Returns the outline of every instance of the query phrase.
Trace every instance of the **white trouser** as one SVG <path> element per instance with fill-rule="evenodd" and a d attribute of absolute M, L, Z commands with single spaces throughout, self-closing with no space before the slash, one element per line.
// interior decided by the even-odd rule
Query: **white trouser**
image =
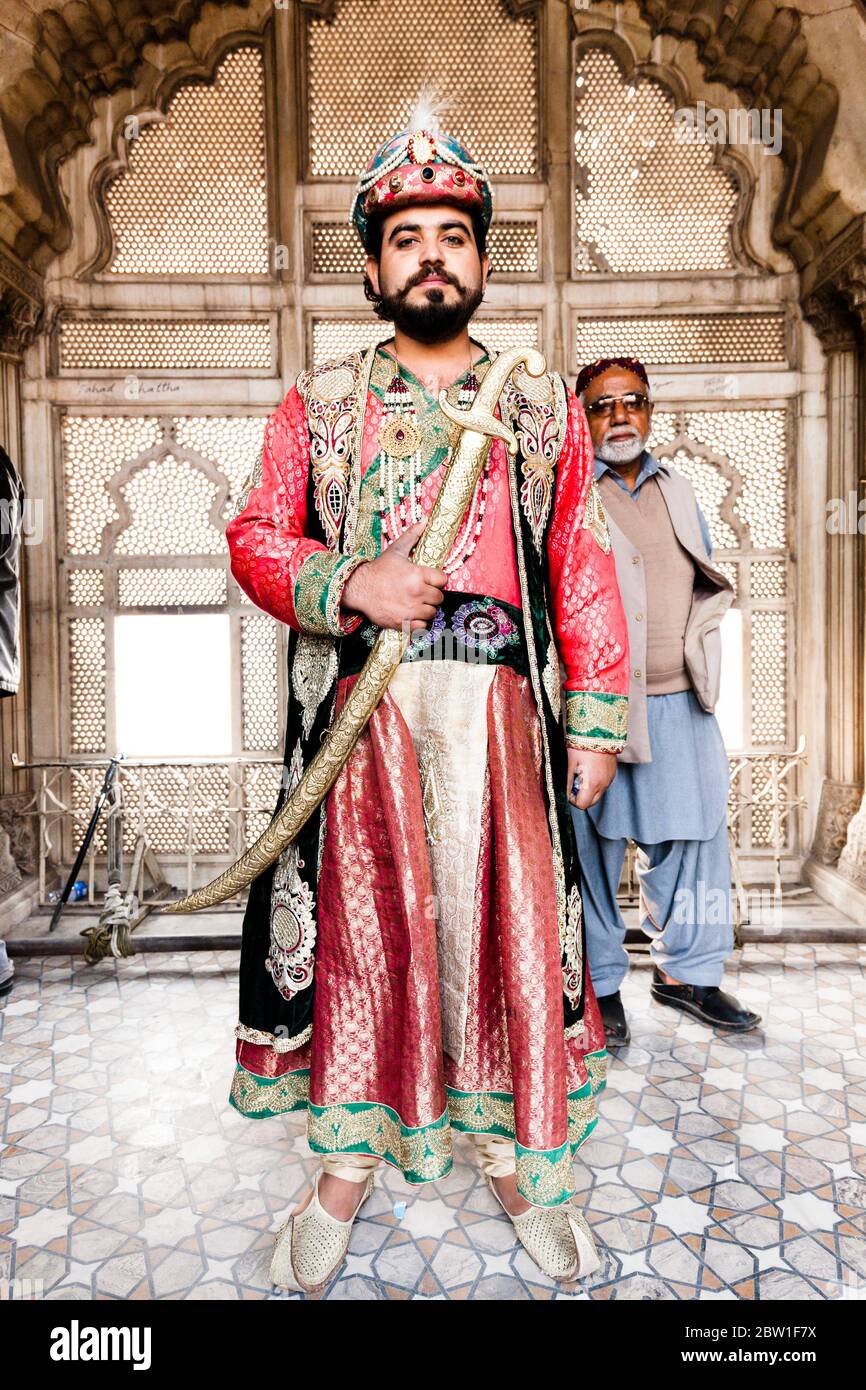
<path fill-rule="evenodd" d="M 514 1142 L 506 1138 L 484 1134 L 468 1134 L 475 1148 L 481 1172 L 490 1177 L 497 1178 L 512 1175 L 516 1172 Z M 322 1168 L 329 1175 L 349 1181 L 363 1182 L 371 1170 L 376 1168 L 383 1160 L 373 1155 L 343 1153 L 321 1155 Z"/>

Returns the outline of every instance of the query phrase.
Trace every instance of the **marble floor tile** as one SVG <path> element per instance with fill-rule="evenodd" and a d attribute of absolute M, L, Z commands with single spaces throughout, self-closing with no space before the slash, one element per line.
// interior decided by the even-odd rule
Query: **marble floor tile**
<path fill-rule="evenodd" d="M 575 1160 L 576 1197 L 596 1235 L 602 1267 L 585 1281 L 559 1286 L 536 1269 L 476 1168 L 470 1142 L 456 1135 L 453 1170 L 441 1183 L 414 1187 L 386 1168 L 353 1229 L 347 1263 L 320 1298 L 354 1300 L 849 1299 L 866 1293 L 866 947 L 761 941 L 734 955 L 725 984 L 764 1015 L 760 1033 L 723 1035 L 650 1001 L 648 962 L 637 955 L 622 989 L 633 1041 L 612 1058 L 599 1124 Z M 274 1234 L 316 1171 L 300 1115 L 249 1123 L 226 1103 L 233 1064 L 238 955 L 229 951 L 145 956 L 88 969 L 79 959 L 53 957 L 19 962 L 14 992 L 0 1003 L 0 1275 L 43 1279 L 47 1298 L 253 1300 L 302 1297 L 273 1291 L 268 1277 Z"/>

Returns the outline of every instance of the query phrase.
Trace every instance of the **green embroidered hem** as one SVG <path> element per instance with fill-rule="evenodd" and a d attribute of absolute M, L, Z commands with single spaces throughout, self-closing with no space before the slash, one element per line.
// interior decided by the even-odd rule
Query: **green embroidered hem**
<path fill-rule="evenodd" d="M 375 1155 L 399 1170 L 410 1184 L 437 1181 L 450 1173 L 453 1164 L 451 1132 L 490 1134 L 514 1140 L 518 1191 L 528 1201 L 541 1206 L 559 1206 L 574 1194 L 572 1159 L 598 1122 L 595 1098 L 606 1085 L 607 1051 L 601 1050 L 585 1057 L 589 1079 L 585 1086 L 568 1095 L 568 1140 L 552 1151 L 527 1149 L 515 1141 L 513 1096 L 507 1093 L 488 1092 L 468 1093 L 446 1087 L 447 1110 L 430 1124 L 408 1129 L 392 1108 L 373 1102 L 352 1102 L 321 1107 L 309 1102 L 309 1070 L 298 1070 L 277 1078 L 259 1078 L 237 1064 L 229 1099 L 232 1106 L 249 1118 L 265 1118 L 306 1109 L 308 1117 L 308 1142 L 316 1153 L 359 1153 Z"/>
<path fill-rule="evenodd" d="M 298 622 L 302 630 L 315 635 L 339 637 L 348 633 L 361 623 L 361 615 L 354 615 L 343 622 L 340 617 L 340 602 L 344 585 L 349 576 L 365 560 L 361 555 L 334 553 L 324 550 L 311 553 L 300 567 L 294 586 L 293 599 Z"/>
<path fill-rule="evenodd" d="M 249 1118 L 271 1118 L 279 1115 L 306 1108 L 309 1089 L 309 1069 L 289 1072 L 279 1078 L 263 1078 L 247 1071 L 237 1062 L 229 1097 L 229 1103 L 242 1114 Z"/>
<path fill-rule="evenodd" d="M 565 704 L 566 742 L 573 747 L 593 751 L 619 752 L 626 744 L 627 732 L 628 696 L 596 692 L 572 691 L 564 690 Z"/>
<path fill-rule="evenodd" d="M 374 1155 L 400 1170 L 409 1184 L 434 1181 L 447 1175 L 452 1167 L 451 1136 L 447 1110 L 432 1123 L 418 1128 L 407 1128 L 391 1108 L 380 1104 L 359 1102 L 321 1107 L 308 1104 L 308 1141 L 314 1153 L 356 1153 Z"/>

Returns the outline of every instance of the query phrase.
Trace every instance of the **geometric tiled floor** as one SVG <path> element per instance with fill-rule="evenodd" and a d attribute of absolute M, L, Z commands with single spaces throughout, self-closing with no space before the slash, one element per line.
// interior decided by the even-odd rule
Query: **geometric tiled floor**
<path fill-rule="evenodd" d="M 600 1123 L 575 1163 L 580 1199 L 603 1252 L 604 1267 L 586 1283 L 562 1287 L 548 1282 L 514 1242 L 512 1228 L 476 1175 L 464 1140 L 457 1136 L 454 1171 L 439 1185 L 412 1189 L 387 1168 L 354 1228 L 348 1264 L 325 1296 L 346 1299 L 857 1299 L 866 1293 L 866 947 L 854 945 L 751 945 L 730 964 L 725 983 L 765 1017 L 762 1033 L 723 1037 L 649 1000 L 647 966 L 637 961 L 624 988 L 634 1042 L 612 1062 Z M 88 969 L 79 956 L 18 960 L 15 989 L 0 1005 L 0 1278 L 41 1279 L 47 1299 L 257 1299 L 274 1297 L 267 1278 L 273 1235 L 317 1166 L 305 1146 L 303 1117 L 247 1121 L 226 1104 L 232 1070 L 238 955 L 226 952 L 141 956 Z"/>

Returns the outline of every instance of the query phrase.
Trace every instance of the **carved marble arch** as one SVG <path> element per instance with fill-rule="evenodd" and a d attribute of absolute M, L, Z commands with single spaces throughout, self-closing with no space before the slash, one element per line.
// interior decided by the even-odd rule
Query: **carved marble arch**
<path fill-rule="evenodd" d="M 57 175 L 60 162 L 91 139 L 99 102 L 135 85 L 140 95 L 162 82 L 165 71 L 196 60 L 200 44 L 215 27 L 231 27 L 241 14 L 251 30 L 274 17 L 274 0 L 238 0 L 221 7 L 204 0 L 147 0 L 147 5 L 130 5 L 126 0 L 43 0 L 24 7 L 6 58 L 6 85 L 0 91 L 7 154 L 13 176 L 0 198 L 6 228 L 3 241 L 20 262 L 40 274 L 71 243 L 72 229 Z M 789 249 L 800 269 L 821 252 L 861 209 L 856 189 L 835 188 L 825 162 L 840 107 L 832 55 L 816 43 L 809 16 L 777 0 L 627 0 L 654 36 L 663 34 L 692 43 L 709 82 L 721 82 L 750 104 L 781 106 L 786 130 L 782 156 L 788 176 L 774 215 L 773 236 L 777 245 Z M 305 10 L 326 18 L 335 8 L 335 0 L 282 0 L 302 14 Z M 569 0 L 569 8 L 578 27 L 596 18 L 585 0 Z M 835 8 L 862 23 L 866 16 L 864 0 Z M 535 9 L 534 0 L 503 0 L 517 17 Z M 616 0 L 608 10 L 615 25 L 626 10 L 626 0 Z"/>
<path fill-rule="evenodd" d="M 7 228 L 3 238 L 16 256 L 39 273 L 72 242 L 73 229 L 58 181 L 58 166 L 80 146 L 90 143 L 99 102 L 126 88 L 152 84 L 160 79 L 160 67 L 152 66 L 147 53 L 159 49 L 160 60 L 169 68 L 188 59 L 198 41 L 196 27 L 218 22 L 220 16 L 202 15 L 215 9 L 207 0 L 149 0 L 146 5 L 130 4 L 123 0 L 41 0 L 37 3 L 8 8 L 18 10 L 4 54 L 5 75 L 0 90 L 5 147 L 15 177 L 0 196 Z M 233 10 L 254 9 L 259 0 L 233 0 Z"/>
<path fill-rule="evenodd" d="M 99 162 L 91 177 L 88 189 L 90 208 L 97 235 L 96 251 L 88 261 L 76 270 L 76 279 L 85 280 L 106 276 L 117 251 L 117 242 L 112 225 L 107 195 L 113 183 L 133 173 L 130 153 L 136 142 L 128 138 L 129 122 L 138 120 L 142 134 L 155 124 L 167 121 L 173 101 L 194 85 L 203 85 L 207 91 L 213 92 L 218 73 L 227 58 L 239 49 L 252 48 L 260 51 L 263 71 L 263 126 L 268 235 L 274 222 L 272 201 L 275 184 L 272 143 L 268 136 L 268 106 L 272 99 L 271 60 L 270 46 L 264 34 L 270 19 L 258 29 L 241 29 L 222 34 L 215 40 L 203 58 L 197 60 L 190 57 L 166 74 L 156 88 L 131 103 L 115 123 L 111 143 L 111 153 Z M 171 278 L 171 272 L 153 271 L 154 278 Z M 253 272 L 243 271 L 246 280 Z"/>
<path fill-rule="evenodd" d="M 204 561 L 206 557 L 222 569 L 224 565 L 224 512 L 231 485 L 212 461 L 179 442 L 170 422 L 164 421 L 161 443 L 126 461 L 108 481 L 107 490 L 117 516 L 106 524 L 102 536 L 100 560 L 111 565 L 132 559 L 154 563 L 174 556 Z"/>
<path fill-rule="evenodd" d="M 854 183 L 843 191 L 831 183 L 824 166 L 827 150 L 837 122 L 839 96 L 831 54 L 822 53 L 806 23 L 811 16 L 780 0 L 633 0 L 654 37 L 663 34 L 692 42 L 708 81 L 721 83 L 744 97 L 746 104 L 781 108 L 785 135 L 781 154 L 787 177 L 773 214 L 773 239 L 776 245 L 787 250 L 801 270 L 847 225 L 859 210 L 860 199 Z M 864 16 L 864 0 L 857 0 L 855 15 Z M 618 10 L 630 0 L 614 0 Z M 853 6 L 838 5 L 839 13 Z"/>
<path fill-rule="evenodd" d="M 671 101 L 670 121 L 671 143 L 675 143 L 674 110 L 685 107 L 694 107 L 702 93 L 693 90 L 686 76 L 673 64 L 640 59 L 624 36 L 605 28 L 581 28 L 574 41 L 572 61 L 572 213 L 574 274 L 605 270 L 604 265 L 581 266 L 577 229 L 577 206 L 581 169 L 576 139 L 580 117 L 579 90 L 576 85 L 578 70 L 582 61 L 594 53 L 607 54 L 614 61 L 622 79 L 624 91 L 639 88 L 640 83 L 651 82 Z M 719 182 L 726 180 L 733 186 L 734 196 L 728 215 L 729 265 L 694 269 L 691 273 L 710 275 L 735 271 L 772 272 L 772 268 L 758 255 L 749 238 L 748 223 L 754 195 L 754 174 L 747 160 L 731 145 L 713 145 L 709 174 L 717 174 Z M 614 273 L 655 274 L 662 268 L 649 266 L 645 271 L 614 268 Z M 696 152 L 706 160 L 707 145 L 683 144 L 683 150 Z"/>

